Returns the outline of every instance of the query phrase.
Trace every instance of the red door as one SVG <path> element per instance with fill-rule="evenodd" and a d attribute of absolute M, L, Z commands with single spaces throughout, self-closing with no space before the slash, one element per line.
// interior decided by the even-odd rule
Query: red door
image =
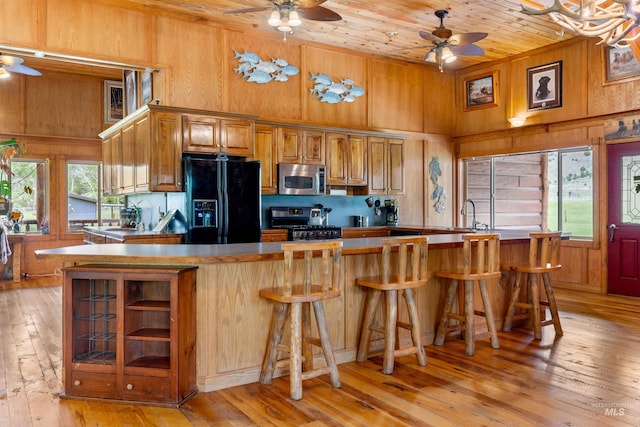
<path fill-rule="evenodd" d="M 608 162 L 608 228 L 609 232 L 608 255 L 608 292 L 621 295 L 640 296 L 640 142 L 633 143 L 613 144 L 607 146 Z"/>

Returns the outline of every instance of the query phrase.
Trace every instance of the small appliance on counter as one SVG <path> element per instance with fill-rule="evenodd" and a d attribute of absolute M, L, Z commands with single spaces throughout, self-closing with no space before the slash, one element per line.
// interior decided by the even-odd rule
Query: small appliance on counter
<path fill-rule="evenodd" d="M 323 208 L 299 207 L 272 207 L 269 209 L 270 215 L 270 227 L 276 229 L 288 229 L 288 240 L 292 241 L 297 240 L 311 240 L 338 239 L 342 237 L 341 228 L 339 227 L 326 224 L 327 214 L 323 214 Z"/>
<path fill-rule="evenodd" d="M 127 228 L 136 229 L 138 220 L 138 210 L 135 208 L 120 208 L 120 212 L 121 228 Z"/>
<path fill-rule="evenodd" d="M 399 217 L 398 210 L 399 208 L 397 199 L 392 200 L 390 199 L 386 199 L 385 202 L 386 221 L 386 225 L 391 226 L 397 226 L 399 223 Z"/>

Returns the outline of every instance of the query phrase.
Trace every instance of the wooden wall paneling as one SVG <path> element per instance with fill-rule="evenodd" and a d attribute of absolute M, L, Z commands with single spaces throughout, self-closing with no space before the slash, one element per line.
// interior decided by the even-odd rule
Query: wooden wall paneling
<path fill-rule="evenodd" d="M 225 59 L 227 55 L 222 52 L 222 30 L 213 26 L 177 19 L 158 17 L 156 21 L 157 37 L 156 53 L 158 62 L 158 66 L 165 69 L 165 93 L 155 96 L 160 98 L 160 104 L 190 108 L 217 111 L 224 111 L 227 106 L 223 96 Z"/>
<path fill-rule="evenodd" d="M 5 100 L 10 100 L 10 102 L 0 102 L 0 128 L 2 132 L 7 134 L 18 133 L 25 133 L 25 102 L 26 80 L 31 77 L 20 75 L 14 75 L 10 78 L 0 81 L 0 99 Z"/>
<path fill-rule="evenodd" d="M 0 38 L 3 44 L 15 46 L 35 46 L 39 44 L 38 35 L 38 25 L 41 21 L 40 10 L 39 5 L 42 0 L 23 0 L 19 1 L 4 1 L 2 5 L 2 12 L 0 15 Z"/>
<path fill-rule="evenodd" d="M 424 93 L 422 102 L 424 110 L 424 132 L 431 134 L 451 135 L 454 133 L 456 116 L 455 113 L 455 97 L 453 96 L 455 79 L 453 73 L 441 73 L 436 69 L 425 66 L 423 70 L 424 89 Z"/>
<path fill-rule="evenodd" d="M 370 106 L 369 127 L 384 129 L 400 129 L 418 132 L 422 132 L 424 128 L 424 120 L 423 95 L 424 91 L 423 72 L 423 66 L 383 61 L 371 59 L 370 64 L 368 97 Z"/>
<path fill-rule="evenodd" d="M 588 70 L 591 66 L 587 62 L 587 55 L 586 40 L 578 39 L 573 43 L 569 43 L 558 46 L 552 46 L 541 51 L 536 51 L 530 55 L 514 59 L 511 63 L 510 82 L 512 93 L 511 99 L 513 103 L 511 110 L 512 116 L 527 117 L 526 125 L 560 122 L 582 118 L 587 115 L 587 92 Z M 553 63 L 562 60 L 562 106 L 545 110 L 527 111 L 527 69 Z"/>
<path fill-rule="evenodd" d="M 151 43 L 152 25 L 152 15 L 150 14 L 108 5 L 100 1 L 91 0 L 79 2 L 75 0 L 46 0 L 45 26 L 46 44 L 47 49 L 60 53 L 93 58 L 109 58 L 124 63 L 147 65 L 151 63 L 152 47 Z"/>
<path fill-rule="evenodd" d="M 297 120 L 302 119 L 302 107 L 303 97 L 301 81 L 308 78 L 308 74 L 304 74 L 301 64 L 301 50 L 300 45 L 291 40 L 285 42 L 278 40 L 237 31 L 225 30 L 226 44 L 223 53 L 224 62 L 228 76 L 226 83 L 229 93 L 229 111 L 233 112 L 257 115 L 263 118 Z M 259 83 L 249 80 L 253 77 L 251 71 L 248 76 L 234 72 L 242 66 L 239 60 L 235 58 L 234 50 L 242 54 L 246 52 L 256 53 L 262 61 L 269 63 L 276 59 L 284 60 L 289 64 L 298 68 L 300 73 L 289 77 L 287 81 L 272 80 L 266 83 Z M 309 94 L 304 92 L 305 97 Z"/>
<path fill-rule="evenodd" d="M 513 148 L 517 151 L 525 152 L 534 150 L 555 149 L 565 148 L 574 146 L 585 145 L 589 142 L 587 135 L 587 129 L 582 126 L 577 128 L 572 128 L 560 129 L 547 132 L 542 132 L 526 135 L 518 136 L 514 136 L 513 141 Z"/>
<path fill-rule="evenodd" d="M 454 163 L 455 159 L 454 144 L 446 138 L 433 136 L 424 142 L 424 156 L 421 157 L 424 163 L 423 192 L 423 224 L 433 226 L 441 226 L 450 227 L 454 225 L 455 211 L 455 196 L 456 192 L 454 174 Z M 437 185 L 441 186 L 445 193 L 440 201 L 434 197 L 435 185 L 431 179 L 429 165 L 433 159 L 437 159 L 440 169 L 441 175 L 437 176 Z M 445 209 L 441 212 L 437 212 L 434 206 L 437 202 L 444 203 Z"/>
<path fill-rule="evenodd" d="M 404 153 L 404 167 L 402 171 L 404 175 L 404 193 L 400 195 L 394 195 L 389 198 L 397 198 L 399 202 L 399 210 L 400 224 L 422 226 L 424 215 L 424 205 L 422 197 L 425 179 L 428 179 L 424 168 L 424 146 L 422 140 L 410 139 L 406 139 L 403 144 Z"/>
<path fill-rule="evenodd" d="M 508 63 L 499 63 L 483 67 L 475 67 L 470 70 L 464 70 L 456 74 L 455 85 L 456 110 L 455 114 L 457 118 L 456 123 L 456 134 L 477 134 L 502 129 L 508 126 L 507 118 L 512 117 L 510 112 L 511 104 L 509 97 L 510 92 L 509 89 L 510 80 Z M 495 78 L 496 92 L 495 94 L 496 106 L 483 107 L 465 110 L 466 104 L 466 80 L 478 78 L 486 76 L 491 76 L 495 71 Z"/>
<path fill-rule="evenodd" d="M 40 77 L 27 77 L 25 96 L 25 133 L 40 135 L 48 135 L 95 138 L 102 128 L 103 84 L 103 79 L 83 76 L 53 73 L 45 73 Z"/>
<path fill-rule="evenodd" d="M 631 78 L 622 79 L 618 80 L 606 81 L 605 65 L 606 63 L 605 52 L 606 46 L 594 43 L 587 42 L 587 46 L 588 80 L 587 84 L 588 90 L 587 115 L 593 116 L 640 109 L 640 97 L 630 94 L 637 94 L 640 90 L 640 79 L 637 75 Z"/>
<path fill-rule="evenodd" d="M 458 158 L 463 158 L 511 152 L 513 144 L 513 137 L 506 135 L 508 136 L 498 136 L 478 138 L 460 138 L 455 141 L 457 154 Z"/>
<path fill-rule="evenodd" d="M 327 50 L 314 47 L 305 47 L 303 51 L 304 59 L 304 66 L 301 70 L 303 85 L 302 99 L 304 115 L 302 120 L 317 124 L 356 129 L 367 127 L 367 117 L 368 99 L 371 93 L 367 78 L 367 57 L 347 53 Z M 320 73 L 326 75 L 335 82 L 339 82 L 345 79 L 352 79 L 355 85 L 361 87 L 365 90 L 365 95 L 355 98 L 354 102 L 341 102 L 333 104 L 322 102 L 309 92 L 316 84 L 311 78 L 311 73 L 316 74 Z"/>

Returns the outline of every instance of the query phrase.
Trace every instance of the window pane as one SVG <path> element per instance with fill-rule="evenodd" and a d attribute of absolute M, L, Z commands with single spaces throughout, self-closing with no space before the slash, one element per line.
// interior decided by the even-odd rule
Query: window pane
<path fill-rule="evenodd" d="M 546 185 L 543 181 L 546 166 L 543 162 L 544 154 L 540 153 L 505 156 L 494 158 L 495 200 L 495 228 L 510 229 L 542 230 L 545 219 L 542 214 L 542 201 Z"/>
<path fill-rule="evenodd" d="M 563 152 L 560 156 L 562 176 L 562 187 L 561 196 L 562 200 L 561 219 L 562 223 L 560 229 L 564 232 L 569 232 L 575 237 L 593 237 L 593 211 L 592 158 L 591 151 L 573 151 L 571 152 Z"/>
<path fill-rule="evenodd" d="M 466 169 L 466 181 L 467 185 L 466 194 L 466 198 L 473 201 L 476 209 L 476 220 L 478 223 L 491 225 L 491 159 L 485 159 L 483 160 L 471 160 L 467 162 Z M 473 214 L 472 207 L 469 203 L 466 207 L 466 213 L 464 227 L 473 227 Z"/>
<path fill-rule="evenodd" d="M 13 159 L 11 162 L 11 169 L 14 175 L 10 177 L 11 183 L 11 193 L 12 209 L 14 213 L 12 216 L 12 225 L 15 231 L 26 232 L 39 232 L 41 224 L 49 219 L 47 186 L 48 182 L 48 173 L 47 166 L 44 160 L 33 160 Z"/>
<path fill-rule="evenodd" d="M 100 181 L 100 172 L 99 165 L 95 163 L 67 163 L 67 192 L 68 202 L 67 227 L 68 231 L 81 231 L 85 225 L 95 226 L 106 225 L 119 225 L 120 219 L 120 209 L 123 205 L 123 196 L 101 198 L 99 185 Z"/>

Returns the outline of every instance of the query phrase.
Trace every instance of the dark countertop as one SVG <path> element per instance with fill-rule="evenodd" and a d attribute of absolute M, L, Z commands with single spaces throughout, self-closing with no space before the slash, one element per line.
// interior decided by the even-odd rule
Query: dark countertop
<path fill-rule="evenodd" d="M 138 230 L 134 228 L 126 228 L 114 226 L 85 226 L 84 230 L 91 232 L 113 237 L 120 239 L 129 236 L 164 236 L 166 237 L 181 236 L 184 234 L 178 233 L 166 233 L 153 231 L 152 229 Z"/>
<path fill-rule="evenodd" d="M 37 259 L 53 259 L 72 262 L 173 264 L 200 264 L 260 261 L 282 259 L 281 242 L 264 242 L 262 243 L 247 243 L 220 245 L 196 244 L 170 244 L 156 245 L 134 244 L 82 245 L 59 248 L 36 250 L 35 254 Z M 371 238 L 363 238 L 343 239 L 343 255 L 350 255 L 381 252 L 381 236 Z M 436 249 L 456 248 L 462 246 L 461 232 L 454 234 L 435 234 L 429 236 L 429 247 Z M 485 232 L 495 232 L 501 234 L 501 244 L 527 243 L 529 239 L 529 231 L 489 230 Z"/>

